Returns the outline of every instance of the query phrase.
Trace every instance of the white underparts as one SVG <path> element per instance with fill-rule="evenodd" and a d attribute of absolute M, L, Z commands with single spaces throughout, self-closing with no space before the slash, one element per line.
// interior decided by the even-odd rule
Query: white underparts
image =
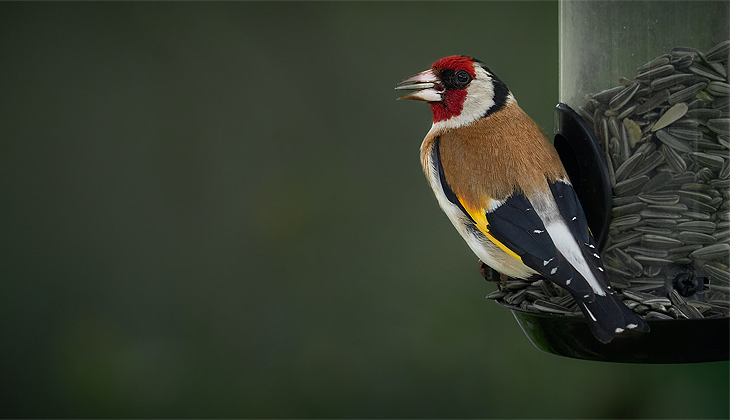
<path fill-rule="evenodd" d="M 536 272 L 492 243 L 483 235 L 476 234 L 466 227 L 473 224 L 469 217 L 465 215 L 459 207 L 448 200 L 440 181 L 438 168 L 432 158 L 431 150 L 424 151 L 427 157 L 427 171 L 431 187 L 441 208 L 470 248 L 481 261 L 503 274 L 513 278 L 525 279 L 537 274 Z M 496 208 L 505 201 L 491 200 L 490 207 Z"/>

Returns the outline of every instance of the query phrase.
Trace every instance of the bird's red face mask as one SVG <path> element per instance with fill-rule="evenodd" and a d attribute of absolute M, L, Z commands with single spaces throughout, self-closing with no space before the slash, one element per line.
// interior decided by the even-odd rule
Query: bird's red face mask
<path fill-rule="evenodd" d="M 396 90 L 412 90 L 414 91 L 399 98 L 425 101 L 429 103 L 432 110 L 434 123 L 452 118 L 461 114 L 467 94 L 467 89 L 470 83 L 476 76 L 472 57 L 463 56 L 450 56 L 435 61 L 430 69 L 406 78 L 397 85 Z"/>

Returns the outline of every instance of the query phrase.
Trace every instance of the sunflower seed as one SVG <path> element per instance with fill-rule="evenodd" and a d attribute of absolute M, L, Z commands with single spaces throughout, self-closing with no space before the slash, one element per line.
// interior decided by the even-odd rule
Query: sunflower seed
<path fill-rule="evenodd" d="M 650 85 L 653 91 L 657 91 L 666 88 L 684 83 L 690 81 L 694 77 L 692 74 L 680 73 L 675 74 L 655 79 L 651 81 Z"/>
<path fill-rule="evenodd" d="M 707 234 L 710 234 L 714 232 L 716 228 L 716 224 L 712 222 L 708 221 L 691 221 L 689 222 L 684 222 L 677 225 L 677 228 L 685 231 L 689 231 Z"/>
<path fill-rule="evenodd" d="M 668 219 L 648 219 L 644 221 L 644 225 L 652 227 L 665 228 L 672 228 L 676 226 L 677 224 L 676 220 Z"/>
<path fill-rule="evenodd" d="M 641 238 L 641 245 L 645 247 L 661 249 L 669 249 L 684 245 L 680 240 L 664 236 L 651 234 L 644 234 Z"/>
<path fill-rule="evenodd" d="M 709 119 L 718 118 L 722 115 L 722 111 L 717 109 L 705 108 L 696 109 L 688 110 L 686 114 L 687 117 L 698 121 L 705 121 Z"/>
<path fill-rule="evenodd" d="M 625 289 L 622 294 L 627 298 L 636 301 L 640 303 L 644 303 L 648 300 L 656 299 L 656 296 L 648 293 L 640 292 L 630 289 Z"/>
<path fill-rule="evenodd" d="M 596 94 L 591 97 L 601 104 L 607 106 L 610 100 L 617 94 L 624 89 L 623 85 L 609 89 L 605 90 Z"/>
<path fill-rule="evenodd" d="M 696 94 L 707 86 L 707 84 L 702 82 L 693 85 L 671 94 L 666 101 L 671 105 L 690 100 L 694 98 Z"/>
<path fill-rule="evenodd" d="M 504 301 L 512 305 L 518 305 L 524 301 L 526 297 L 526 291 L 527 290 L 523 289 L 516 292 L 511 292 L 508 296 L 504 297 Z M 506 286 L 509 286 L 509 282 L 508 285 Z"/>
<path fill-rule="evenodd" d="M 662 269 L 661 266 L 657 265 L 646 265 L 645 267 L 644 274 L 651 277 L 655 277 L 659 275 L 660 274 Z"/>
<path fill-rule="evenodd" d="M 688 198 L 705 203 L 708 203 L 712 201 L 712 197 L 707 194 L 700 192 L 696 191 L 692 191 L 691 188 L 690 183 L 682 185 L 682 190 L 675 192 L 682 198 Z"/>
<path fill-rule="evenodd" d="M 669 99 L 670 95 L 669 90 L 664 90 L 660 91 L 648 99 L 643 103 L 636 108 L 635 113 L 639 115 L 645 114 L 664 103 Z"/>
<path fill-rule="evenodd" d="M 639 73 L 668 64 L 671 56 L 670 54 L 664 54 L 648 62 L 641 66 L 636 69 L 637 73 Z M 713 49 L 707 51 L 708 56 L 712 52 L 714 53 Z"/>
<path fill-rule="evenodd" d="M 637 83 L 633 83 L 623 89 L 617 94 L 609 101 L 609 109 L 617 111 L 623 107 L 634 95 L 638 90 L 641 84 Z"/>
<path fill-rule="evenodd" d="M 725 41 L 721 42 L 708 50 L 705 54 L 706 60 L 711 61 L 718 61 L 727 60 L 730 53 L 730 39 Z M 662 57 L 659 57 L 653 61 L 657 60 Z"/>
<path fill-rule="evenodd" d="M 707 90 L 711 95 L 718 96 L 726 96 L 730 95 L 730 84 L 726 83 L 723 81 L 712 81 L 707 84 Z"/>
<path fill-rule="evenodd" d="M 707 78 L 712 80 L 719 81 L 724 81 L 723 77 L 715 72 L 700 65 L 693 65 L 689 67 L 689 71 L 699 76 Z M 700 90 L 702 89 L 698 89 L 698 91 Z"/>
<path fill-rule="evenodd" d="M 710 169 L 705 167 L 700 169 L 697 172 L 697 180 L 704 182 L 707 182 L 713 179 L 714 177 L 713 171 Z"/>
<path fill-rule="evenodd" d="M 692 319 L 702 319 L 703 315 L 694 307 L 685 303 L 682 303 L 676 306 L 687 318 Z"/>
<path fill-rule="evenodd" d="M 660 165 L 664 162 L 664 158 L 663 154 L 658 151 L 654 151 L 651 155 L 648 156 L 637 165 L 636 165 L 630 175 L 634 177 L 647 174 L 655 168 Z"/>
<path fill-rule="evenodd" d="M 674 319 L 670 316 L 656 311 L 648 311 L 645 315 L 645 319 L 650 320 L 669 320 Z"/>
<path fill-rule="evenodd" d="M 623 181 L 626 177 L 641 161 L 643 157 L 643 153 L 636 153 L 626 160 L 616 169 L 615 174 L 617 182 Z"/>
<path fill-rule="evenodd" d="M 613 197 L 612 200 L 612 204 L 614 207 L 623 206 L 623 205 L 635 203 L 640 202 L 640 200 L 638 196 L 626 196 L 624 197 Z"/>
<path fill-rule="evenodd" d="M 689 211 L 680 213 L 684 216 L 686 216 L 691 219 L 694 220 L 706 221 L 711 219 L 711 217 L 709 214 L 700 212 Z"/>
<path fill-rule="evenodd" d="M 678 234 L 677 239 L 687 244 L 714 244 L 716 241 L 716 239 L 710 235 L 702 233 L 689 231 L 683 231 Z"/>
<path fill-rule="evenodd" d="M 687 164 L 677 151 L 672 148 L 662 144 L 659 150 L 663 155 L 666 162 L 669 167 L 673 172 L 678 173 L 684 172 L 687 168 Z"/>
<path fill-rule="evenodd" d="M 628 195 L 633 195 L 640 191 L 643 186 L 649 180 L 649 176 L 643 175 L 621 181 L 616 183 L 614 190 L 615 194 L 619 196 Z"/>
<path fill-rule="evenodd" d="M 571 315 L 572 311 L 562 306 L 549 301 L 543 300 L 537 300 L 532 304 L 536 309 L 544 312 L 556 314 Z"/>
<path fill-rule="evenodd" d="M 722 168 L 724 162 L 724 158 L 700 152 L 693 152 L 689 155 L 691 155 L 694 161 L 700 165 L 709 167 L 710 169 L 714 169 L 716 170 Z"/>
<path fill-rule="evenodd" d="M 671 64 L 667 64 L 659 67 L 655 67 L 638 74 L 636 77 L 637 80 L 647 81 L 666 76 L 670 75 L 674 72 L 675 68 Z"/>
<path fill-rule="evenodd" d="M 615 216 L 619 216 L 627 214 L 632 214 L 638 212 L 646 206 L 643 202 L 638 202 L 619 206 L 613 207 L 612 214 Z"/>
<path fill-rule="evenodd" d="M 710 262 L 703 266 L 703 270 L 707 276 L 709 276 L 711 280 L 716 282 L 722 285 L 730 285 L 730 271 L 728 271 L 728 267 L 726 265 L 719 263 L 714 263 Z M 712 264 L 717 264 L 724 267 L 723 269 Z"/>
<path fill-rule="evenodd" d="M 730 118 L 715 118 L 707 120 L 707 126 L 713 131 L 719 134 L 727 135 L 730 134 Z"/>
<path fill-rule="evenodd" d="M 667 126 L 678 120 L 684 116 L 688 110 L 687 103 L 681 102 L 677 103 L 667 110 L 662 116 L 654 125 L 650 131 L 654 132 Z"/>
<path fill-rule="evenodd" d="M 705 302 L 701 302 L 696 300 L 689 300 L 685 302 L 687 305 L 695 308 L 699 312 L 704 315 L 707 312 L 712 309 L 711 305 Z"/>
<path fill-rule="evenodd" d="M 618 249 L 613 250 L 624 265 L 626 267 L 635 275 L 641 274 L 643 270 L 643 266 L 636 260 L 628 254 L 620 249 L 616 248 Z"/>
<path fill-rule="evenodd" d="M 676 193 L 662 194 L 652 194 L 643 192 L 638 195 L 639 200 L 645 203 L 653 205 L 670 205 L 678 203 L 680 198 Z"/>
<path fill-rule="evenodd" d="M 677 213 L 661 211 L 649 209 L 644 209 L 639 213 L 641 217 L 646 218 L 653 218 L 674 219 L 679 219 L 681 216 Z"/>
<path fill-rule="evenodd" d="M 672 237 L 673 230 L 665 228 L 659 228 L 647 226 L 638 226 L 633 228 L 633 231 L 638 232 L 644 234 L 649 234 L 663 236 Z"/>
<path fill-rule="evenodd" d="M 665 250 L 660 250 L 642 247 L 640 246 L 632 246 L 627 246 L 627 251 L 633 253 L 638 254 L 634 256 L 637 258 L 641 256 L 644 257 L 662 258 L 667 256 L 668 252 Z"/>
<path fill-rule="evenodd" d="M 676 212 L 682 212 L 688 210 L 688 206 L 682 202 L 676 204 L 670 205 L 651 205 L 647 206 L 647 209 L 656 211 L 669 213 Z M 675 219 L 674 217 L 670 217 L 671 218 Z"/>
<path fill-rule="evenodd" d="M 702 132 L 698 129 L 690 127 L 677 127 L 673 126 L 671 127 L 667 127 L 665 131 L 678 139 L 690 142 L 700 140 L 703 136 Z"/>
<path fill-rule="evenodd" d="M 518 280 L 514 280 L 509 282 L 508 282 L 506 286 L 505 287 L 506 289 L 512 291 L 526 288 L 527 287 L 531 284 L 530 282 Z"/>
<path fill-rule="evenodd" d="M 504 291 L 500 290 L 495 290 L 487 295 L 486 298 L 489 299 L 500 299 L 506 296 L 508 293 Z"/>
<path fill-rule="evenodd" d="M 527 300 L 534 301 L 538 299 L 543 299 L 547 297 L 540 291 L 528 289 L 524 289 L 526 290 L 526 301 L 523 301 L 523 303 L 527 301 Z"/>
<path fill-rule="evenodd" d="M 696 259 L 713 260 L 723 258 L 727 258 L 730 254 L 730 244 L 724 243 L 709 245 L 692 252 L 689 254 L 690 258 Z"/>
<path fill-rule="evenodd" d="M 651 191 L 655 191 L 672 182 L 673 176 L 670 171 L 663 170 L 660 171 L 643 186 L 641 192 L 644 193 Z"/>
<path fill-rule="evenodd" d="M 727 78 L 728 75 L 727 70 L 721 63 L 714 62 L 710 62 L 705 61 L 703 64 L 721 76 Z"/>
<path fill-rule="evenodd" d="M 619 227 L 627 225 L 631 225 L 639 222 L 642 218 L 637 214 L 631 214 L 627 215 L 614 218 L 611 222 L 612 227 Z"/>
<path fill-rule="evenodd" d="M 658 130 L 655 134 L 659 140 L 667 146 L 672 148 L 680 152 L 688 153 L 691 152 L 691 147 L 686 143 L 682 141 L 670 134 L 665 130 Z"/>
<path fill-rule="evenodd" d="M 674 262 L 674 260 L 666 258 L 661 257 L 657 257 L 642 255 L 636 255 L 635 258 L 638 262 L 652 264 L 670 264 Z"/>
<path fill-rule="evenodd" d="M 610 265 L 607 265 L 603 268 L 605 268 L 606 272 L 619 276 L 630 278 L 634 276 L 631 272 L 614 267 Z"/>

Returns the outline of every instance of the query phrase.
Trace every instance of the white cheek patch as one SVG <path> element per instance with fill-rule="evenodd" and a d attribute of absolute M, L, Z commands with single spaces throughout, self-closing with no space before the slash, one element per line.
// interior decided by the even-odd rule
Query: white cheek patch
<path fill-rule="evenodd" d="M 446 129 L 451 129 L 461 127 L 469 124 L 479 119 L 486 114 L 489 109 L 495 106 L 495 94 L 494 85 L 491 76 L 481 67 L 475 65 L 475 70 L 476 76 L 469 85 L 467 89 L 467 95 L 463 105 L 462 112 L 458 115 L 445 120 L 434 123 L 430 132 Z M 513 95 L 510 93 L 507 98 L 506 105 L 515 102 Z"/>

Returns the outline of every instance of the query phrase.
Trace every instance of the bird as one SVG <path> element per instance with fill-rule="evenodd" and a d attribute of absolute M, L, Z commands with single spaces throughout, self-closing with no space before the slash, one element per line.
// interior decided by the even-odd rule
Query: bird
<path fill-rule="evenodd" d="M 394 89 L 409 92 L 397 99 L 424 101 L 430 104 L 434 122 L 420 145 L 420 154 L 423 170 L 441 208 L 476 256 L 503 276 L 526 280 L 547 279 L 571 293 L 580 308 L 594 337 L 603 344 L 618 336 L 625 336 L 630 331 L 649 332 L 649 326 L 619 299 L 606 276 L 601 259 L 575 191 L 557 153 L 538 124 L 521 109 L 511 91 L 483 62 L 470 56 L 456 55 L 439 59 L 428 69 L 402 80 Z"/>

